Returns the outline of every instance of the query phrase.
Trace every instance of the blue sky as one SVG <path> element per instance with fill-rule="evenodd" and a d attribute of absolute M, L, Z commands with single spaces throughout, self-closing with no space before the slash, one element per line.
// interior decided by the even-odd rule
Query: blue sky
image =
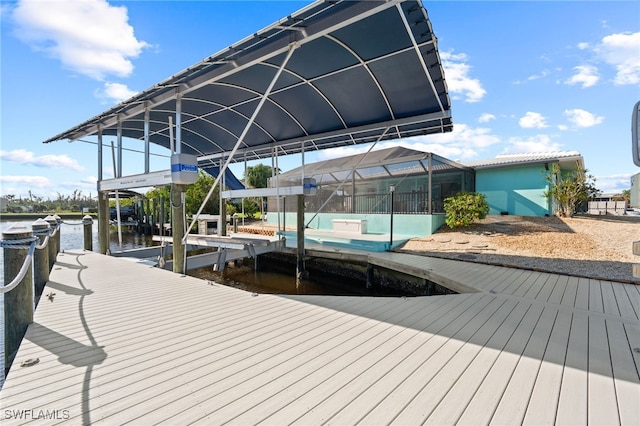
<path fill-rule="evenodd" d="M 640 98 L 640 1 L 549 1 L 527 2 L 493 1 L 424 1 L 439 44 L 452 104 L 454 132 L 401 141 L 403 145 L 464 162 L 509 153 L 561 151 L 580 151 L 601 192 L 617 192 L 630 187 L 630 177 L 640 171 L 631 160 L 630 122 L 632 107 Z M 28 196 L 28 191 L 47 199 L 79 189 L 86 195 L 96 193 L 97 149 L 92 144 L 59 142 L 44 145 L 40 142 L 74 126 L 303 7 L 310 2 L 290 1 L 183 1 L 24 0 L 1 3 L 0 195 Z M 306 162 L 366 151 L 367 145 L 306 154 Z M 140 173 L 141 155 L 127 152 L 123 164 L 124 174 Z M 281 159 L 279 167 L 285 171 L 299 165 L 299 157 Z M 155 156 L 151 167 L 157 170 L 169 168 L 169 159 Z M 111 168 L 110 156 L 105 157 L 105 178 Z M 243 165 L 233 169 L 241 177 Z"/>

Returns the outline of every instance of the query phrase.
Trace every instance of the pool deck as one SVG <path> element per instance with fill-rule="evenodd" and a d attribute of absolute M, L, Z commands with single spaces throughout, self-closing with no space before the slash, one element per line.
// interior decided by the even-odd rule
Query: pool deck
<path fill-rule="evenodd" d="M 473 292 L 455 295 L 407 298 L 258 295 L 116 258 L 80 251 L 60 253 L 36 313 L 0 395 L 1 424 L 32 423 L 189 424 L 415 424 L 640 424 L 640 286 L 397 253 L 376 253 L 369 256 L 371 264 L 389 265 L 457 283 Z M 34 366 L 20 367 L 28 359 L 39 359 Z"/>

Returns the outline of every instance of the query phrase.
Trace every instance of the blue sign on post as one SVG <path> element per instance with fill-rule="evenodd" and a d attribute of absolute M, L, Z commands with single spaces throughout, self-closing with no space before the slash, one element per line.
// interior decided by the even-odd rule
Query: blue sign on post
<path fill-rule="evenodd" d="M 171 157 L 171 173 L 172 183 L 179 184 L 191 184 L 197 182 L 198 174 L 197 157 L 189 154 L 173 154 Z"/>

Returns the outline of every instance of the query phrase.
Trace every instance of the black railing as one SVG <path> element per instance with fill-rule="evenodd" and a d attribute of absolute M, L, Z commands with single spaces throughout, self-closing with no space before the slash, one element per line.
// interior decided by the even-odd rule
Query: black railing
<path fill-rule="evenodd" d="M 390 193 L 371 193 L 373 194 L 343 195 L 334 195 L 324 207 L 320 213 L 344 213 L 367 214 L 389 214 L 391 210 L 391 198 Z M 417 192 L 395 192 L 393 212 L 399 214 L 428 214 L 428 193 Z M 316 212 L 330 196 L 329 191 L 325 194 L 319 192 L 314 196 L 305 197 L 305 211 L 310 212 Z M 285 197 L 284 201 L 281 200 L 280 211 L 294 212 L 296 207 L 295 197 Z M 444 213 L 442 201 L 432 201 L 432 213 Z M 270 196 L 268 210 L 276 212 L 275 198 Z"/>

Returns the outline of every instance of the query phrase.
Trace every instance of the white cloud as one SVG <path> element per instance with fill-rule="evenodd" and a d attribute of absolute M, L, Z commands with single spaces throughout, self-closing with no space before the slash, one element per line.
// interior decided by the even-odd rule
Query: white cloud
<path fill-rule="evenodd" d="M 577 44 L 578 49 L 583 50 L 584 50 L 590 47 L 589 43 L 585 42 L 581 42 Z"/>
<path fill-rule="evenodd" d="M 499 137 L 491 133 L 491 129 L 485 128 L 474 128 L 464 124 L 455 124 L 453 132 L 420 136 L 399 140 L 382 142 L 377 144 L 374 150 L 378 150 L 398 146 L 403 146 L 407 148 L 436 154 L 451 159 L 469 160 L 477 157 L 480 151 L 488 147 L 500 143 Z M 343 157 L 363 153 L 368 150 L 369 145 L 341 147 L 319 151 L 320 160 Z"/>
<path fill-rule="evenodd" d="M 629 189 L 631 185 L 631 180 L 632 174 L 628 172 L 627 174 L 605 175 L 606 176 L 598 175 L 595 176 L 596 184 L 597 188 L 601 191 L 605 193 L 619 193 L 623 191 L 621 190 Z"/>
<path fill-rule="evenodd" d="M 591 127 L 601 123 L 605 118 L 602 116 L 597 116 L 587 111 L 580 109 L 572 109 L 570 110 L 565 110 L 564 113 L 568 120 L 573 126 L 581 128 Z"/>
<path fill-rule="evenodd" d="M 564 82 L 569 85 L 581 84 L 583 88 L 594 86 L 599 80 L 598 70 L 595 66 L 589 65 L 583 65 L 572 68 L 577 73 Z"/>
<path fill-rule="evenodd" d="M 102 80 L 107 75 L 116 75 L 124 78 L 132 73 L 133 65 L 129 59 L 136 58 L 149 44 L 135 38 L 133 27 L 129 25 L 126 6 L 110 6 L 105 0 L 64 0 L 58 1 L 20 0 L 13 11 L 13 17 L 18 27 L 17 36 L 36 50 L 41 50 L 61 61 L 65 67 L 98 80 Z"/>
<path fill-rule="evenodd" d="M 128 99 L 136 95 L 138 92 L 129 89 L 125 84 L 117 83 L 105 82 L 102 90 L 96 91 L 96 97 L 103 98 L 116 103 L 119 103 Z"/>
<path fill-rule="evenodd" d="M 466 102 L 472 103 L 480 101 L 486 93 L 486 91 L 479 80 L 470 77 L 471 66 L 466 63 L 468 59 L 467 54 L 454 54 L 451 52 L 440 52 L 440 55 L 445 73 L 448 88 L 451 93 L 458 94 L 464 96 Z"/>
<path fill-rule="evenodd" d="M 59 169 L 60 168 L 69 169 L 77 171 L 84 171 L 85 169 L 75 160 L 66 155 L 50 155 L 34 156 L 33 152 L 22 149 L 16 149 L 9 151 L 4 151 L 0 150 L 0 159 L 25 165 L 32 165 L 38 167 Z"/>
<path fill-rule="evenodd" d="M 515 137 L 509 138 L 507 148 L 502 152 L 503 154 L 518 153 L 541 152 L 552 152 L 561 151 L 562 144 L 551 141 L 551 138 L 547 135 L 541 134 L 526 138 L 521 138 Z"/>
<path fill-rule="evenodd" d="M 550 73 L 551 72 L 547 69 L 545 69 L 541 71 L 540 74 L 535 74 L 528 77 L 527 80 L 531 81 L 539 79 L 541 79 L 548 76 Z"/>
<path fill-rule="evenodd" d="M 557 126 L 559 130 L 564 131 L 568 130 L 570 128 L 567 125 L 561 124 Z"/>
<path fill-rule="evenodd" d="M 619 85 L 631 85 L 640 83 L 640 32 L 634 33 L 622 33 L 612 34 L 604 37 L 601 42 L 595 49 L 596 53 L 608 64 L 616 68 L 616 75 L 614 79 L 614 84 Z"/>
<path fill-rule="evenodd" d="M 3 184 L 3 188 L 2 190 L 3 194 L 22 194 L 27 192 L 29 188 L 48 189 L 52 187 L 52 183 L 48 178 L 41 176 L 0 176 L 0 180 Z"/>
<path fill-rule="evenodd" d="M 535 112 L 527 112 L 524 116 L 519 119 L 519 125 L 523 128 L 543 128 L 548 127 L 546 123 L 546 118 L 539 113 Z"/>
<path fill-rule="evenodd" d="M 484 113 L 478 118 L 478 122 L 483 123 L 485 123 L 496 119 L 496 116 L 492 114 L 488 113 Z"/>

